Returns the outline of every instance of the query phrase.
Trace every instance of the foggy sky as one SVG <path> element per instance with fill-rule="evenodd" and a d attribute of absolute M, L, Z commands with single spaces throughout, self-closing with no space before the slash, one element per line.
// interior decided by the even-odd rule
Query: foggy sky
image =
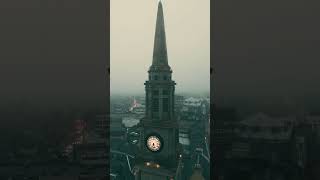
<path fill-rule="evenodd" d="M 147 80 L 147 72 L 152 60 L 155 28 L 158 0 L 140 0 L 136 1 L 126 0 L 111 0 L 111 13 L 110 36 L 111 40 L 110 59 L 111 74 L 110 78 L 111 94 L 126 93 L 144 93 L 144 87 L 143 83 Z M 167 43 L 168 59 L 169 64 L 173 70 L 173 78 L 177 83 L 176 88 L 177 92 L 196 92 L 198 93 L 209 92 L 210 84 L 210 73 L 209 69 L 210 63 L 210 0 L 177 0 L 171 1 L 162 1 L 163 4 Z"/>

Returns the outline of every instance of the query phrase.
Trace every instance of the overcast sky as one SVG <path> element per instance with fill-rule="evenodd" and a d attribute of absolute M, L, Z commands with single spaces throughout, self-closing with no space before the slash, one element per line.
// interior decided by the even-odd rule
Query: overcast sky
<path fill-rule="evenodd" d="M 144 93 L 144 83 L 147 78 L 147 71 L 152 62 L 152 58 L 155 28 L 158 0 L 111 0 L 111 22 L 110 26 L 111 32 L 110 52 L 111 59 L 110 64 L 111 70 L 111 79 L 110 83 L 111 89 L 111 94 L 116 93 Z M 209 92 L 210 80 L 210 0 L 168 0 L 163 2 L 169 64 L 173 70 L 173 78 L 177 83 L 176 88 L 177 92 Z"/>

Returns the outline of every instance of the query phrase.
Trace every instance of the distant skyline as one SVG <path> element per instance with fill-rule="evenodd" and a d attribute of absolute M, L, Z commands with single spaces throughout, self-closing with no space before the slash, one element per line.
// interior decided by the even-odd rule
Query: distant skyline
<path fill-rule="evenodd" d="M 144 94 L 144 83 L 147 79 L 147 71 L 152 62 L 152 58 L 157 8 L 158 1 L 146 0 L 135 1 L 125 0 L 111 0 L 110 45 L 110 88 L 111 94 Z M 163 1 L 165 23 L 169 64 L 173 70 L 173 79 L 177 82 L 176 93 L 209 93 L 210 89 L 210 6 L 210 0 L 194 0 L 190 1 L 178 0 L 174 1 Z"/>

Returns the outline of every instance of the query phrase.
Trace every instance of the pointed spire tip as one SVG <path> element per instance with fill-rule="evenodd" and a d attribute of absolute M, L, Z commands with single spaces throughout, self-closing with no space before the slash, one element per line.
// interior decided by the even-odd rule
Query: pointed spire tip
<path fill-rule="evenodd" d="M 163 10 L 161 0 L 159 0 L 157 15 L 156 24 L 155 36 L 154 40 L 153 59 L 152 66 L 160 66 L 168 68 L 170 68 L 168 64 L 167 50 L 166 43 L 165 27 L 164 22 Z"/>

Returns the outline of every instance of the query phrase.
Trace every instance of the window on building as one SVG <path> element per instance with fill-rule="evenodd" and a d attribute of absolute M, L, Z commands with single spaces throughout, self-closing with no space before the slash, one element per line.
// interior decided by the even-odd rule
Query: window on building
<path fill-rule="evenodd" d="M 253 127 L 252 130 L 252 131 L 256 133 L 259 132 L 260 128 L 259 130 L 259 127 L 255 126 L 257 127 Z"/>
<path fill-rule="evenodd" d="M 169 94 L 168 90 L 163 90 L 162 94 L 164 95 L 168 95 Z"/>
<path fill-rule="evenodd" d="M 163 112 L 168 112 L 169 108 L 169 103 L 168 98 L 163 98 Z"/>
<path fill-rule="evenodd" d="M 240 126 L 240 131 L 244 132 L 246 129 L 246 127 L 244 126 Z"/>
<path fill-rule="evenodd" d="M 153 89 L 152 94 L 155 96 L 159 95 L 159 91 L 158 90 L 154 90 Z"/>
<path fill-rule="evenodd" d="M 166 75 L 164 75 L 163 78 L 163 80 L 167 80 L 168 79 Z"/>
<path fill-rule="evenodd" d="M 159 99 L 157 98 L 153 98 L 152 101 L 152 111 L 154 112 L 158 112 L 159 110 Z"/>
<path fill-rule="evenodd" d="M 272 127 L 271 130 L 272 133 L 279 133 L 280 129 L 276 127 Z"/>
<path fill-rule="evenodd" d="M 158 76 L 156 74 L 154 77 L 154 80 L 158 80 Z"/>

